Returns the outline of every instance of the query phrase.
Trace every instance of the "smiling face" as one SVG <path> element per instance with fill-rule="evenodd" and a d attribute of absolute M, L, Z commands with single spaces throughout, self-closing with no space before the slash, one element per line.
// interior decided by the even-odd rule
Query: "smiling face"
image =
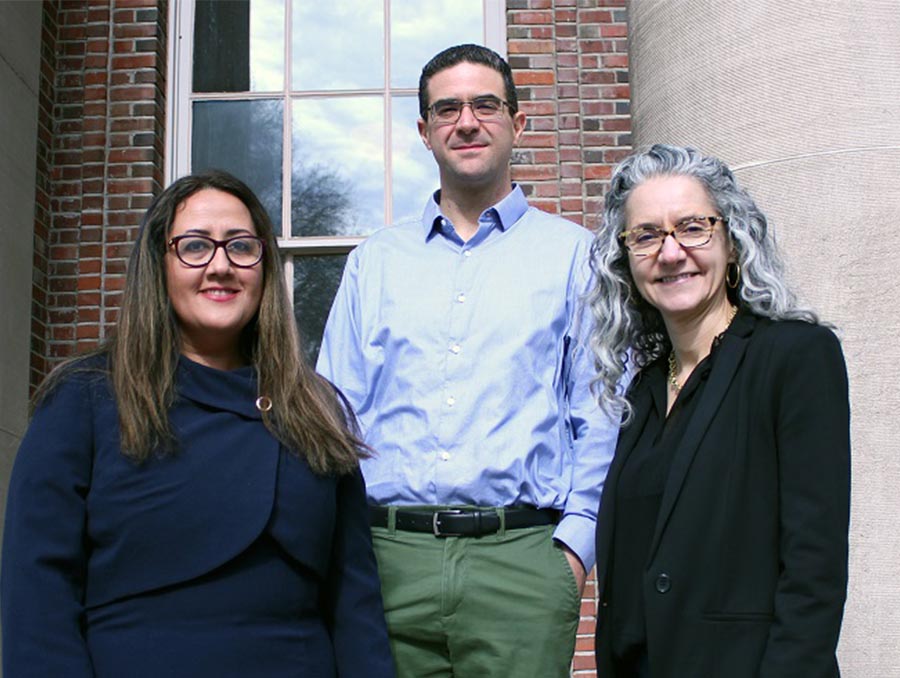
<path fill-rule="evenodd" d="M 437 124 L 431 116 L 418 122 L 419 132 L 427 148 L 432 151 L 440 171 L 442 190 L 452 192 L 471 190 L 496 194 L 498 200 L 509 192 L 511 184 L 509 164 L 514 144 L 524 130 L 525 116 L 521 111 L 511 115 L 505 105 L 503 115 L 496 120 L 478 121 L 469 106 L 465 106 L 456 124 Z M 503 76 L 487 65 L 462 62 L 433 74 L 427 85 L 429 106 L 441 100 L 453 99 L 463 101 L 468 101 L 489 95 L 505 101 Z"/>
<path fill-rule="evenodd" d="M 241 332 L 254 316 L 259 308 L 263 287 L 262 263 L 249 268 L 237 268 L 230 263 L 223 248 L 217 248 L 211 262 L 204 267 L 192 268 L 180 261 L 172 248 L 168 246 L 165 258 L 167 290 L 181 333 L 181 352 L 196 362 L 222 368 L 229 368 L 241 365 L 239 342 Z M 205 235 L 217 240 L 242 235 L 257 235 L 250 213 L 242 201 L 231 194 L 214 189 L 203 189 L 186 198 L 178 207 L 168 237 L 190 234 Z"/>
<path fill-rule="evenodd" d="M 660 311 L 666 324 L 700 321 L 727 308 L 728 304 L 725 283 L 727 265 L 733 258 L 724 225 L 719 221 L 714 230 L 710 242 L 700 247 L 685 249 L 672 237 L 666 237 L 658 254 L 641 257 L 628 253 L 630 270 L 637 289 L 645 300 Z M 719 212 L 701 183 L 693 177 L 678 175 L 652 177 L 634 189 L 625 204 L 626 230 L 639 226 L 649 226 L 668 231 L 684 218 L 700 216 L 718 216 Z"/>

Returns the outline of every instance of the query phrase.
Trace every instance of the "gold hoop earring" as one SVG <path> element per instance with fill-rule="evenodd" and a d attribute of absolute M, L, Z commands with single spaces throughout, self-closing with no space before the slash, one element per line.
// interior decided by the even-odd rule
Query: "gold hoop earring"
<path fill-rule="evenodd" d="M 727 265 L 725 280 L 728 287 L 732 289 L 736 289 L 740 283 L 741 273 L 740 265 L 736 262 L 731 262 Z M 734 274 L 732 278 L 732 271 L 734 271 Z"/>

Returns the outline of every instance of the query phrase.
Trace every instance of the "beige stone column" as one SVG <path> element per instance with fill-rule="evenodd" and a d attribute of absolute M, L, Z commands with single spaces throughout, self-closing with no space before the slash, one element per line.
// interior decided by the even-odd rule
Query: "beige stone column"
<path fill-rule="evenodd" d="M 839 327 L 851 382 L 853 461 L 850 589 L 839 653 L 845 678 L 900 677 L 900 270 L 900 2 L 892 0 L 630 0 L 629 19 L 634 145 L 662 142 L 691 145 L 725 159 L 773 222 L 776 236 L 788 262 L 790 278 L 804 300 Z"/>
<path fill-rule="evenodd" d="M 6 501 L 6 490 L 13 458 L 27 424 L 29 378 L 35 199 L 38 93 L 42 4 L 25 2 L 0 3 L 0 90 L 3 101 L 0 105 L 0 534 Z"/>
<path fill-rule="evenodd" d="M 30 345 L 35 199 L 38 91 L 42 5 L 36 2 L 0 2 L 0 90 L 3 101 L 0 105 L 0 538 L 5 511 L 7 487 L 15 453 L 26 427 L 29 384 Z"/>

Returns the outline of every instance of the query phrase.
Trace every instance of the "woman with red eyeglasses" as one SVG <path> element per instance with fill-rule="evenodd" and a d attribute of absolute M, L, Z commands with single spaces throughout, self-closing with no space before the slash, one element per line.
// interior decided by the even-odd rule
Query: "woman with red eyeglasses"
<path fill-rule="evenodd" d="M 157 198 L 145 216 L 130 260 L 115 336 L 91 355 L 71 360 L 53 372 L 36 394 L 34 416 L 18 453 L 10 484 L 3 549 L 2 612 L 4 676 L 133 678 L 274 677 L 290 676 L 390 678 L 393 672 L 358 460 L 365 453 L 336 391 L 303 362 L 272 225 L 256 196 L 238 179 L 217 171 L 178 179 Z"/>

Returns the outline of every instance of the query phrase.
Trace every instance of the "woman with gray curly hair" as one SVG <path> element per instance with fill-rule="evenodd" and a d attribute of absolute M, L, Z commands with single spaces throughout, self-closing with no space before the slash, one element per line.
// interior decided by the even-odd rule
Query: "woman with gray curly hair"
<path fill-rule="evenodd" d="M 596 282 L 589 300 L 597 323 L 591 339 L 598 369 L 596 384 L 600 405 L 607 411 L 624 410 L 623 429 L 603 491 L 597 530 L 599 607 L 596 649 L 599 676 L 668 678 L 837 677 L 836 647 L 846 595 L 850 464 L 848 383 L 838 338 L 811 311 L 800 306 L 784 281 L 783 267 L 763 214 L 721 161 L 688 148 L 657 145 L 624 160 L 614 173 L 591 256 Z M 628 371 L 637 372 L 626 394 L 616 386 Z"/>

